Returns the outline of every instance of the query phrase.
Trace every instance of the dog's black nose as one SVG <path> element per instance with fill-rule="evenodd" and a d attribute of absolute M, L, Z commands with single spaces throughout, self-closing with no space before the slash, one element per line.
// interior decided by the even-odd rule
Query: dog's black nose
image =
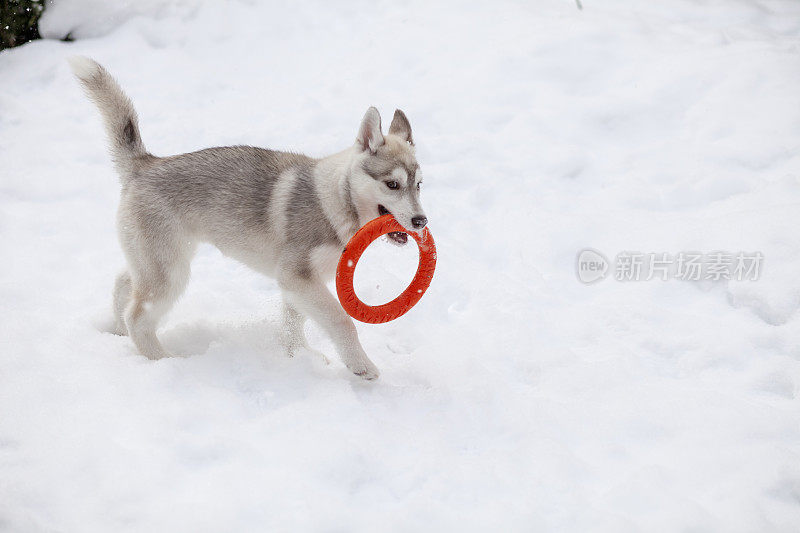
<path fill-rule="evenodd" d="M 421 229 L 425 227 L 427 223 L 427 218 L 424 216 L 420 215 L 418 216 L 414 216 L 411 220 L 412 224 L 415 229 Z"/>

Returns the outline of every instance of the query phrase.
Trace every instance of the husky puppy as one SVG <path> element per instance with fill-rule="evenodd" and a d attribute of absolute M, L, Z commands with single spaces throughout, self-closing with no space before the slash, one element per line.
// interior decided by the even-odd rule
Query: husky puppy
<path fill-rule="evenodd" d="M 333 278 L 338 259 L 346 243 L 363 224 L 382 214 L 391 213 L 407 231 L 419 231 L 428 223 L 420 203 L 421 174 L 416 158 L 410 123 L 402 111 L 396 110 L 387 135 L 382 134 L 379 111 L 371 106 L 364 115 L 354 145 L 338 153 L 319 159 L 299 154 L 245 146 L 219 147 L 168 157 L 153 156 L 144 148 L 133 104 L 105 68 L 87 57 L 70 58 L 71 68 L 101 113 L 110 143 L 112 157 L 121 181 L 121 196 L 117 220 L 119 238 L 128 266 L 116 279 L 113 295 L 117 334 L 129 334 L 140 353 L 152 359 L 170 356 L 156 336 L 157 323 L 184 290 L 190 275 L 190 263 L 198 242 L 210 242 L 227 255 L 277 280 L 283 296 L 283 342 L 290 356 L 307 343 L 302 329 L 306 316 L 313 319 L 330 335 L 347 369 L 366 379 L 376 379 L 380 373 L 362 348 L 354 323 L 324 284 Z M 399 245 L 407 242 L 408 234 L 397 232 L 388 236 Z"/>

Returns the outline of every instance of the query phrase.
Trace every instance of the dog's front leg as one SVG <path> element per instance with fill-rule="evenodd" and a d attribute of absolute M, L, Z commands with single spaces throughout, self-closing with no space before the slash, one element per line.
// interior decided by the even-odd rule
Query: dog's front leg
<path fill-rule="evenodd" d="M 347 315 L 338 302 L 323 283 L 312 275 L 308 277 L 293 275 L 284 275 L 278 278 L 279 284 L 284 293 L 284 297 L 290 305 L 316 322 L 326 331 L 333 341 L 345 365 L 355 374 L 370 380 L 375 379 L 380 375 L 377 367 L 369 360 L 360 343 L 355 326 L 351 318 Z"/>

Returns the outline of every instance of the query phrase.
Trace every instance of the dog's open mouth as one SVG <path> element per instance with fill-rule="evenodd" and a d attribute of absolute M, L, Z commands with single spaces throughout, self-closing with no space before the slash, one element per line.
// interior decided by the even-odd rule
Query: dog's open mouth
<path fill-rule="evenodd" d="M 408 235 L 403 232 L 391 232 L 386 235 L 392 242 L 398 245 L 405 245 L 408 241 Z M 378 205 L 378 209 L 379 215 L 392 214 L 382 205 Z"/>

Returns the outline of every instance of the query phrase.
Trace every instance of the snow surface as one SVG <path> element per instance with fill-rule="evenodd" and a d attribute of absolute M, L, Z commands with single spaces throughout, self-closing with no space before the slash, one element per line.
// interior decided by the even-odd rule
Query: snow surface
<path fill-rule="evenodd" d="M 126 2 L 63 0 L 50 7 L 42 23 L 45 35 L 91 37 L 73 42 L 39 41 L 0 53 L 0 273 L 0 531 L 193 531 L 343 530 L 774 531 L 800 531 L 800 68 L 800 3 L 776 1 L 584 2 L 581 12 L 572 1 L 464 3 L 398 2 L 304 3 Z M 357 325 L 366 351 L 383 371 L 379 382 L 367 383 L 347 372 L 318 328 L 309 326 L 310 341 L 333 360 L 329 366 L 309 353 L 286 360 L 278 347 L 277 285 L 207 247 L 200 248 L 188 290 L 162 326 L 166 347 L 192 356 L 152 362 L 136 354 L 130 340 L 99 331 L 109 317 L 112 280 L 123 264 L 113 225 L 118 189 L 97 113 L 81 93 L 64 59 L 73 53 L 94 57 L 113 72 L 137 104 L 145 145 L 163 155 L 237 142 L 325 155 L 350 144 L 366 107 L 376 104 L 386 120 L 400 106 L 411 119 L 425 177 L 423 199 L 439 251 L 436 278 L 417 308 L 386 325 Z M 765 257 L 763 279 L 753 282 L 604 281 L 587 287 L 575 279 L 575 254 L 587 246 L 612 256 L 621 251 L 761 251 Z M 359 295 L 385 302 L 402 286 L 416 250 L 379 243 L 358 268 Z"/>

